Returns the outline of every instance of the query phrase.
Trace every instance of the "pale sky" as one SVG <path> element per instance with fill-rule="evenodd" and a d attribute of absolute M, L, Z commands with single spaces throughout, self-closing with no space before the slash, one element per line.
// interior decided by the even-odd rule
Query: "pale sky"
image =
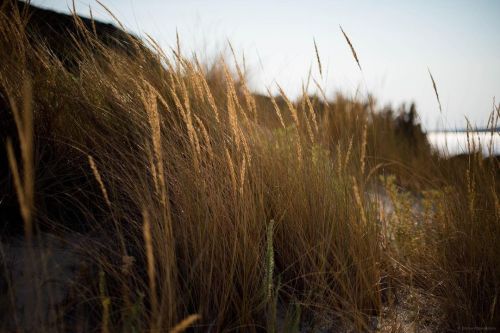
<path fill-rule="evenodd" d="M 495 98 L 500 103 L 500 0 L 430 0 L 406 1 L 401 0 L 355 1 L 318 0 L 300 1 L 256 0 L 251 1 L 229 0 L 101 0 L 130 31 L 140 36 L 151 35 L 166 49 L 175 44 L 176 29 L 180 35 L 183 52 L 188 54 L 194 51 L 202 58 L 208 58 L 227 48 L 227 40 L 231 41 L 239 56 L 245 55 L 251 85 L 255 91 L 263 92 L 267 86 L 273 88 L 276 81 L 292 96 L 296 96 L 312 65 L 312 74 L 321 82 L 329 94 L 341 91 L 350 96 L 366 97 L 367 92 L 372 92 L 381 105 L 414 101 L 423 123 L 427 129 L 465 127 L 465 117 L 479 127 L 485 126 Z M 75 0 L 77 12 L 87 17 L 90 4 L 95 18 L 110 21 L 110 15 L 94 0 Z M 32 4 L 68 12 L 72 2 L 67 0 L 33 0 Z M 348 46 L 339 29 L 341 24 L 354 45 L 364 72 L 359 71 Z M 443 109 L 440 113 L 427 68 L 431 70 L 437 85 Z M 319 74 L 314 48 L 313 37 L 317 43 L 323 67 L 323 80 Z"/>

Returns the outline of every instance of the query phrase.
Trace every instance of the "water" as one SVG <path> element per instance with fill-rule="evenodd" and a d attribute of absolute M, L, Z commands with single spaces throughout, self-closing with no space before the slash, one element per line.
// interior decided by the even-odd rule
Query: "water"
<path fill-rule="evenodd" d="M 432 147 L 444 155 L 457 155 L 469 152 L 468 146 L 467 133 L 465 132 L 428 132 L 427 137 Z M 473 132 L 469 133 L 469 140 L 472 151 L 473 141 L 476 147 L 475 151 L 481 151 L 484 156 L 488 156 L 491 148 L 492 155 L 500 155 L 500 132 L 497 131 L 492 134 L 491 132 Z"/>

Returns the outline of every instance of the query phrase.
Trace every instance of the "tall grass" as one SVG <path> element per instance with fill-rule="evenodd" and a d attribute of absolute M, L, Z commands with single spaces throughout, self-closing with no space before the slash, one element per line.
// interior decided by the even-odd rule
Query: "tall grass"
<path fill-rule="evenodd" d="M 83 24 L 78 24 L 79 37 L 72 39 L 75 61 L 68 64 L 59 58 L 45 41 L 30 33 L 21 14 L 14 19 L 0 21 L 0 92 L 7 103 L 1 117 L 13 118 L 15 127 L 4 126 L 10 138 L 7 148 L 10 171 L 2 174 L 2 179 L 13 179 L 15 186 L 2 191 L 7 200 L 18 202 L 26 232 L 36 237 L 48 231 L 64 237 L 69 233 L 84 232 L 96 241 L 83 250 L 94 268 L 77 282 L 87 286 L 60 314 L 58 327 L 69 327 L 78 321 L 108 331 L 181 331 L 190 327 L 204 331 L 240 331 L 278 330 L 283 319 L 292 317 L 286 327 L 315 327 L 327 318 L 338 327 L 368 330 L 400 286 L 422 288 L 438 299 L 447 316 L 444 326 L 498 325 L 498 251 L 499 244 L 498 161 L 475 156 L 459 167 L 434 155 L 422 135 L 409 140 L 391 112 L 372 112 L 376 106 L 370 97 L 367 103 L 339 96 L 333 101 L 307 94 L 293 102 L 280 87 L 280 96 L 262 96 L 250 93 L 238 63 L 234 76 L 224 61 L 211 68 L 182 56 L 179 48 L 169 57 L 155 43 L 129 38 L 130 52 L 106 44 Z M 406 206 L 407 197 L 395 187 L 401 186 L 433 196 L 428 210 L 416 213 Z M 396 208 L 392 216 L 381 218 L 380 204 L 369 195 L 384 183 Z M 378 174 L 396 176 L 394 182 L 378 182 Z M 356 52 L 343 30 L 358 63 Z"/>

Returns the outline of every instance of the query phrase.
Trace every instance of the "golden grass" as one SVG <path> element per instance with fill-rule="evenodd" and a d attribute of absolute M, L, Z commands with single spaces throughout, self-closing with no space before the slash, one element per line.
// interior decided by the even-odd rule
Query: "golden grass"
<path fill-rule="evenodd" d="M 362 70 L 357 54 L 353 45 L 348 36 L 344 31 L 342 27 L 340 26 L 341 31 L 347 42 L 349 46 L 353 56 L 360 70 L 361 72 Z"/>
<path fill-rule="evenodd" d="M 22 218 L 24 223 L 25 236 L 29 243 L 31 243 L 33 232 L 32 212 L 34 203 L 34 179 L 35 179 L 33 167 L 33 136 L 32 89 L 30 81 L 26 79 L 23 81 L 22 96 L 22 113 L 18 107 L 11 94 L 9 97 L 12 113 L 15 123 L 18 135 L 21 154 L 22 167 L 20 167 L 14 152 L 12 141 L 8 138 L 7 145 L 7 152 L 10 169 L 13 178 Z M 22 169 L 22 177 L 20 171 Z"/>
<path fill-rule="evenodd" d="M 106 189 L 104 183 L 98 170 L 94 160 L 91 155 L 88 155 L 88 159 L 90 167 L 93 173 L 95 178 L 98 183 L 105 201 L 108 206 L 111 207 L 111 203 Z"/>
<path fill-rule="evenodd" d="M 201 317 L 197 314 L 192 314 L 187 317 L 180 322 L 174 327 L 169 331 L 172 333 L 178 333 L 183 332 L 189 328 L 194 322 L 198 321 Z"/>
<path fill-rule="evenodd" d="M 440 112 L 442 113 L 442 108 L 441 103 L 437 89 L 437 87 L 433 76 L 429 69 L 428 68 L 428 72 L 431 79 L 434 92 L 438 102 Z"/>
<path fill-rule="evenodd" d="M 321 61 L 317 45 L 315 39 L 313 39 L 314 46 L 316 57 L 316 58 L 318 65 L 319 72 L 321 76 L 322 77 L 323 77 L 323 73 Z"/>
<path fill-rule="evenodd" d="M 131 54 L 105 45 L 89 29 L 77 43 L 77 66 L 63 65 L 42 40 L 27 40 L 24 20 L 0 21 L 0 89 L 7 94 L 15 131 L 6 147 L 14 189 L 4 195 L 16 196 L 27 235 L 53 230 L 65 235 L 70 223 L 47 206 L 75 211 L 101 246 L 84 248 L 93 266 L 103 272 L 100 278 L 84 277 L 87 287 L 65 311 L 106 331 L 256 331 L 303 326 L 312 327 L 325 319 L 358 331 L 369 330 L 372 316 L 381 316 L 401 289 L 419 288 L 425 296 L 436 300 L 443 315 L 440 330 L 472 325 L 497 325 L 500 317 L 498 302 L 500 274 L 497 254 L 500 250 L 498 160 L 470 154 L 467 161 L 444 159 L 434 154 L 415 123 L 410 126 L 418 134 L 411 140 L 391 111 L 373 112 L 373 100 L 361 101 L 338 96 L 330 101 L 315 79 L 321 96 L 304 96 L 293 102 L 278 85 L 280 96 L 261 96 L 251 93 L 232 49 L 237 70 L 234 76 L 223 61 L 210 68 L 181 55 L 180 43 L 169 57 L 151 40 L 149 46 L 137 41 Z M 385 213 L 380 205 L 383 198 L 391 202 L 394 209 Z M 342 29 L 359 69 L 360 62 L 352 44 Z M 496 124 L 500 115 L 497 107 L 490 124 Z M 317 45 L 314 41 L 320 76 L 322 71 Z M 61 328 L 72 323 L 61 316 Z M 28 85 L 18 81 L 26 73 Z M 412 207 L 421 204 L 424 209 L 415 211 Z"/>

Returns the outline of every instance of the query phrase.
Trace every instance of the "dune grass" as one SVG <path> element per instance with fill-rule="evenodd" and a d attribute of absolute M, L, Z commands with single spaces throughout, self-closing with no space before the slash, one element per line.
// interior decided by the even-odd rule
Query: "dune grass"
<path fill-rule="evenodd" d="M 500 327 L 499 291 L 500 287 L 500 219 L 498 159 L 471 154 L 466 160 L 441 158 L 432 151 L 414 118 L 408 122 L 409 110 L 398 115 L 389 110 L 379 110 L 371 97 L 364 101 L 338 96 L 334 101 L 307 93 L 293 102 L 281 91 L 280 97 L 252 94 L 237 63 L 233 72 L 224 60 L 209 69 L 194 58 L 185 58 L 178 49 L 167 55 L 155 43 L 129 38 L 130 52 L 107 46 L 81 24 L 79 36 L 71 39 L 75 50 L 69 63 L 52 52 L 49 44 L 25 31 L 26 24 L 21 14 L 15 19 L 0 21 L 0 92 L 7 105 L 2 111 L 7 168 L 2 168 L 2 196 L 19 210 L 27 238 L 35 241 L 44 233 L 90 235 L 95 241 L 83 250 L 92 268 L 75 281 L 78 292 L 68 304 L 57 307 L 55 324 L 41 317 L 38 324 L 41 331 L 65 330 L 74 326 L 106 332 L 171 331 L 272 331 L 315 330 L 326 320 L 336 327 L 358 331 L 374 329 L 372 318 L 382 316 L 399 301 L 398 291 L 408 287 L 421 290 L 425 298 L 434 299 L 440 312 L 439 329 L 458 329 L 465 327 Z M 385 214 L 381 202 L 387 198 L 393 208 Z M 14 316 L 16 306 L 10 302 L 8 316 Z M 497 106 L 492 115 L 495 125 L 500 113 Z M 358 63 L 356 53 L 346 33 L 342 30 Z"/>

